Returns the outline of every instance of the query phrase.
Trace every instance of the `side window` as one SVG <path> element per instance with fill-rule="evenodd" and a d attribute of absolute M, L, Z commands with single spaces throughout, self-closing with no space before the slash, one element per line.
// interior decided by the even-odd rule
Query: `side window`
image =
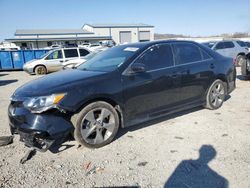
<path fill-rule="evenodd" d="M 224 42 L 224 48 L 234 48 L 235 46 L 233 42 Z"/>
<path fill-rule="evenodd" d="M 55 51 L 50 54 L 48 54 L 50 55 L 46 57 L 46 60 L 57 59 L 61 59 L 62 57 L 62 51 L 61 50 L 57 50 Z"/>
<path fill-rule="evenodd" d="M 215 50 L 224 49 L 225 47 L 224 46 L 224 42 L 220 42 L 216 44 L 215 49 Z"/>
<path fill-rule="evenodd" d="M 246 46 L 245 42 L 241 41 L 235 41 L 242 47 L 246 47 Z"/>
<path fill-rule="evenodd" d="M 203 60 L 205 60 L 212 59 L 212 58 L 207 52 L 202 49 L 200 49 L 200 50 L 202 54 Z"/>
<path fill-rule="evenodd" d="M 64 49 L 65 58 L 79 57 L 78 56 L 78 54 L 77 49 Z"/>
<path fill-rule="evenodd" d="M 175 43 L 174 45 L 176 60 L 176 65 L 179 65 L 194 62 L 201 61 L 202 59 L 201 52 L 199 47 L 190 43 Z"/>
<path fill-rule="evenodd" d="M 80 55 L 81 56 L 85 56 L 89 54 L 89 51 L 88 51 L 84 49 L 79 49 Z"/>
<path fill-rule="evenodd" d="M 172 50 L 170 45 L 166 44 L 161 44 L 163 45 L 158 45 L 151 48 L 145 52 L 143 56 L 139 59 L 139 62 L 145 64 L 146 70 L 153 70 L 161 68 L 169 67 L 174 65 Z"/>

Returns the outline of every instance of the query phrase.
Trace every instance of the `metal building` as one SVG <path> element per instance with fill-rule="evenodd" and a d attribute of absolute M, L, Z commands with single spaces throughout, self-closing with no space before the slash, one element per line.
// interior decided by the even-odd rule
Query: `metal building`
<path fill-rule="evenodd" d="M 84 43 L 94 43 L 100 41 L 109 40 L 113 40 L 116 44 L 120 44 L 134 42 L 145 41 L 149 41 L 154 40 L 154 26 L 149 25 L 145 24 L 84 24 L 81 29 L 20 29 L 16 30 L 13 38 L 5 39 L 5 41 L 11 42 L 22 48 L 33 49 L 38 49 L 45 48 L 52 45 L 65 45 L 76 44 L 80 45 Z"/>

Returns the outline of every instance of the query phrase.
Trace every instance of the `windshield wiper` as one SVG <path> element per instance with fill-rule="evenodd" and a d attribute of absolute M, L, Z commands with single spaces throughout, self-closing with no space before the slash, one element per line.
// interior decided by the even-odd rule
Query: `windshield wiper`
<path fill-rule="evenodd" d="M 82 68 L 81 70 L 85 71 L 89 70 L 87 68 Z"/>

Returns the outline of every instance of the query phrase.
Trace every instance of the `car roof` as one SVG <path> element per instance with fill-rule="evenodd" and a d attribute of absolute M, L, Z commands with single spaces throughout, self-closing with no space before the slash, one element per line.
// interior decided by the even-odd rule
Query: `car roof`
<path fill-rule="evenodd" d="M 154 45 L 160 44 L 171 43 L 179 43 L 186 42 L 195 44 L 199 44 L 197 42 L 186 40 L 155 40 L 155 41 L 139 42 L 136 43 L 124 44 L 120 46 L 129 47 L 136 47 L 140 48 L 147 47 Z"/>

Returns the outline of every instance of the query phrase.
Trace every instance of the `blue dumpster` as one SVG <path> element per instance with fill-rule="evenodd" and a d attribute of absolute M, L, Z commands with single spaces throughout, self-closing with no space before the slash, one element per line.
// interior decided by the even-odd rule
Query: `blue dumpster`
<path fill-rule="evenodd" d="M 35 52 L 35 58 L 37 59 L 44 55 L 44 54 L 48 52 L 48 50 L 37 50 L 33 51 Z"/>
<path fill-rule="evenodd" d="M 13 66 L 11 52 L 9 51 L 0 51 L 0 57 L 1 69 L 13 69 Z"/>
<path fill-rule="evenodd" d="M 29 61 L 31 60 L 40 58 L 43 55 L 49 51 L 50 50 L 19 50 L 17 51 L 0 51 L 0 70 L 7 70 L 16 69 L 22 69 L 24 64 Z"/>
<path fill-rule="evenodd" d="M 24 62 L 24 58 L 22 52 L 20 51 L 12 51 L 12 53 L 11 51 L 12 57 L 14 69 L 22 69 L 23 67 Z"/>
<path fill-rule="evenodd" d="M 24 59 L 25 63 L 33 59 L 35 59 L 34 50 L 25 50 L 23 51 Z"/>

